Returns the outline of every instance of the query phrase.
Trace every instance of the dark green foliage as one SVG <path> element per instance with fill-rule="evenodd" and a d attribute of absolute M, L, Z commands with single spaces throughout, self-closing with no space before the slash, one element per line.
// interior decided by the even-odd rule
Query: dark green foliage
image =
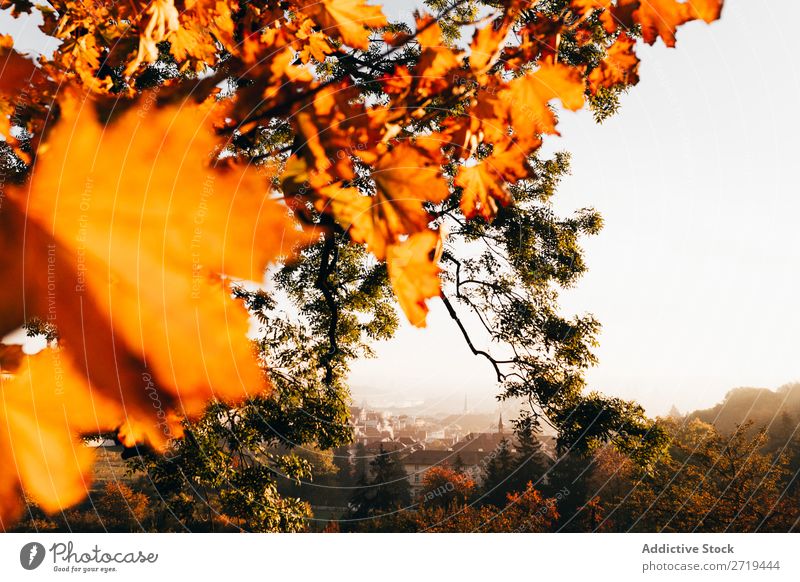
<path fill-rule="evenodd" d="M 540 489 L 544 487 L 547 474 L 550 464 L 550 460 L 543 451 L 542 443 L 538 436 L 538 431 L 531 417 L 527 415 L 515 422 L 516 450 L 515 458 L 511 473 L 508 477 L 509 489 L 513 491 L 524 491 L 530 482 L 534 488 Z"/>
<path fill-rule="evenodd" d="M 491 453 L 484 470 L 484 478 L 483 493 L 480 500 L 482 504 L 488 504 L 503 508 L 506 502 L 507 495 L 512 489 L 514 483 L 510 476 L 515 467 L 516 460 L 511 448 L 511 443 L 506 439 L 502 439 L 496 450 Z"/>
<path fill-rule="evenodd" d="M 346 521 L 355 521 L 362 520 L 388 513 L 408 509 L 411 503 L 410 485 L 407 479 L 407 475 L 398 460 L 396 454 L 388 452 L 381 446 L 379 452 L 370 463 L 369 477 L 360 479 L 359 486 L 349 503 L 349 511 L 346 517 Z"/>
<path fill-rule="evenodd" d="M 559 517 L 554 531 L 578 532 L 585 531 L 592 531 L 591 515 L 586 512 L 586 505 L 592 500 L 593 490 L 589 482 L 591 472 L 592 458 L 576 450 L 567 449 L 558 458 L 548 473 L 549 483 L 544 489 L 546 494 L 554 496 L 560 491 L 564 492 L 558 500 L 557 509 Z"/>

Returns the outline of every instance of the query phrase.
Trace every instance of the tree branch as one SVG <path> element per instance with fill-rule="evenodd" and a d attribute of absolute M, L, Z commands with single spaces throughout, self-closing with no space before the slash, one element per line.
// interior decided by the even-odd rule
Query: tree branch
<path fill-rule="evenodd" d="M 488 352 L 477 349 L 474 345 L 467 331 L 453 306 L 447 297 L 442 292 L 441 298 L 451 318 L 456 322 L 468 346 L 474 355 L 479 355 L 487 359 L 492 365 L 495 371 L 498 382 L 504 382 L 505 376 L 500 369 L 499 364 Z"/>
<path fill-rule="evenodd" d="M 329 388 L 333 382 L 333 358 L 338 352 L 337 338 L 338 312 L 334 289 L 330 282 L 329 277 L 334 271 L 338 257 L 334 232 L 325 235 L 324 247 L 322 251 L 320 269 L 314 286 L 321 291 L 330 313 L 330 319 L 327 332 L 329 347 L 328 352 L 323 355 L 322 361 L 325 372 L 325 383 Z"/>

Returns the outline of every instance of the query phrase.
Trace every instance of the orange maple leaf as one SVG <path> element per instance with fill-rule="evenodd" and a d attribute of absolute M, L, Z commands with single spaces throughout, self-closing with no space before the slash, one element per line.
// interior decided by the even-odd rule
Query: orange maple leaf
<path fill-rule="evenodd" d="M 507 37 L 511 28 L 519 14 L 522 2 L 516 0 L 509 3 L 501 18 L 490 25 L 482 27 L 476 30 L 470 45 L 470 68 L 481 78 L 495 64 L 503 49 L 503 44 Z"/>
<path fill-rule="evenodd" d="M 370 28 L 378 28 L 386 25 L 387 21 L 380 6 L 368 6 L 364 0 L 294 0 L 297 7 L 306 15 L 313 19 L 323 28 L 322 32 L 331 36 L 339 36 L 344 43 L 352 47 L 366 50 L 369 45 Z"/>
<path fill-rule="evenodd" d="M 425 230 L 432 219 L 424 208 L 424 202 L 441 203 L 449 196 L 449 188 L 443 177 L 440 165 L 425 152 L 409 143 L 403 142 L 396 146 L 388 153 L 379 158 L 372 175 L 377 187 L 377 192 L 374 198 L 373 210 L 386 227 L 387 241 L 396 241 L 398 236 Z M 379 242 L 373 250 L 380 257 L 385 256 L 385 249 L 381 249 Z"/>
<path fill-rule="evenodd" d="M 677 27 L 693 19 L 694 15 L 689 4 L 679 2 L 675 0 L 641 0 L 640 6 L 634 13 L 634 17 L 641 26 L 643 39 L 649 44 L 653 44 L 659 35 L 668 47 L 675 47 L 676 40 L 675 36 Z"/>
<path fill-rule="evenodd" d="M 621 33 L 610 47 L 606 50 L 606 56 L 588 76 L 589 84 L 592 91 L 596 91 L 602 87 L 613 87 L 619 85 L 627 85 L 639 83 L 638 70 L 639 60 L 634 52 L 635 40 L 625 34 Z"/>
<path fill-rule="evenodd" d="M 552 100 L 559 99 L 564 107 L 571 110 L 578 110 L 584 105 L 584 82 L 579 71 L 566 65 L 545 63 L 535 72 L 515 79 L 510 82 L 508 88 L 501 93 L 501 99 L 506 102 L 510 110 L 515 132 L 525 135 L 556 133 L 556 117 L 547 104 Z"/>
<path fill-rule="evenodd" d="M 701 19 L 705 22 L 710 23 L 720 18 L 724 0 L 688 0 L 688 1 L 696 18 Z"/>
<path fill-rule="evenodd" d="M 412 325 L 423 328 L 426 324 L 426 317 L 428 312 L 427 299 L 440 295 L 441 287 L 438 262 L 442 251 L 442 243 L 439 232 L 426 229 L 410 236 L 404 241 L 389 246 L 387 250 L 387 268 L 390 280 L 401 307 Z"/>
<path fill-rule="evenodd" d="M 502 141 L 493 144 L 492 153 L 475 165 L 467 165 L 460 167 L 454 183 L 463 188 L 460 207 L 465 217 L 469 219 L 479 215 L 489 222 L 496 215 L 499 205 L 506 206 L 512 202 L 512 197 L 507 189 L 507 185 L 530 176 L 533 170 L 527 165 L 527 158 L 530 152 L 538 148 L 541 142 L 534 140 L 527 140 L 521 144 L 507 138 Z"/>
<path fill-rule="evenodd" d="M 220 172 L 210 166 L 216 139 L 207 122 L 207 108 L 195 106 L 130 110 L 106 128 L 98 124 L 89 101 L 65 106 L 63 116 L 37 159 L 28 185 L 12 189 L 0 214 L 3 237 L 0 258 L 5 283 L 0 310 L 1 334 L 6 334 L 34 316 L 57 326 L 64 357 L 78 378 L 67 380 L 97 395 L 118 405 L 117 414 L 102 419 L 107 427 L 120 427 L 128 445 L 144 438 L 158 448 L 176 433 L 171 417 L 200 414 L 209 398 L 232 400 L 263 392 L 268 386 L 247 338 L 248 313 L 232 296 L 226 280 L 233 278 L 261 281 L 266 264 L 308 238 L 290 220 L 283 205 L 267 196 L 265 182 L 253 167 Z M 66 424 L 78 431 L 84 419 L 77 410 Z M 49 435 L 50 426 L 37 425 L 39 430 Z"/>
<path fill-rule="evenodd" d="M 616 4 L 604 13 L 601 18 L 607 32 L 614 33 L 620 28 L 629 29 L 639 23 L 643 39 L 649 44 L 653 44 L 660 36 L 667 47 L 674 47 L 676 43 L 676 33 L 679 26 L 692 20 L 700 19 L 710 23 L 719 18 L 724 0 L 618 0 Z"/>
<path fill-rule="evenodd" d="M 458 68 L 460 64 L 456 54 L 452 49 L 445 47 L 426 47 L 421 52 L 419 61 L 414 70 L 414 93 L 417 98 L 424 98 L 444 90 L 450 83 L 450 73 Z"/>
<path fill-rule="evenodd" d="M 679 26 L 694 19 L 701 17 L 709 22 L 719 16 L 719 9 L 721 9 L 721 0 L 698 0 L 690 2 L 681 2 L 677 0 L 619 0 L 612 11 L 612 18 L 607 22 L 607 26 L 616 27 L 616 23 L 620 23 L 628 28 L 637 23 L 641 26 L 642 37 L 647 44 L 654 44 L 659 36 L 667 46 L 674 47 L 676 43 L 676 33 Z M 714 10 L 716 4 L 716 17 L 711 18 Z M 695 9 L 693 3 L 697 6 L 701 14 Z"/>
<path fill-rule="evenodd" d="M 380 260 L 386 260 L 392 286 L 405 313 L 411 323 L 417 326 L 425 326 L 425 299 L 439 295 L 438 274 L 434 254 L 426 252 L 412 260 L 409 253 L 433 246 L 428 235 L 417 237 L 419 233 L 435 233 L 429 226 L 433 218 L 424 207 L 427 202 L 439 204 L 449 196 L 449 187 L 443 177 L 439 161 L 435 157 L 436 144 L 425 144 L 430 151 L 402 141 L 380 157 L 374 165 L 372 176 L 376 186 L 374 195 L 366 195 L 354 187 L 347 187 L 338 182 L 325 185 L 320 179 L 329 176 L 323 171 L 317 171 L 318 164 L 296 155 L 288 161 L 283 177 L 284 193 L 288 196 L 296 195 L 311 196 L 318 211 L 330 214 L 355 242 L 365 243 L 368 249 Z M 416 290 L 412 289 L 411 281 L 421 284 Z"/>
<path fill-rule="evenodd" d="M 455 184 L 463 189 L 460 205 L 461 210 L 465 217 L 469 219 L 479 215 L 488 221 L 496 215 L 498 202 L 504 205 L 510 202 L 510 196 L 496 176 L 492 174 L 489 165 L 482 162 L 473 166 L 460 168 L 455 180 Z"/>
<path fill-rule="evenodd" d="M 21 511 L 21 489 L 46 512 L 53 512 L 76 503 L 87 494 L 91 481 L 91 469 L 95 454 L 77 439 L 79 432 L 98 432 L 114 428 L 114 419 L 122 417 L 121 407 L 92 392 L 62 352 L 49 349 L 32 357 L 24 357 L 13 376 L 5 371 L 0 377 L 0 424 L 3 428 L 0 444 L 0 461 L 5 469 L 0 473 L 0 530 L 6 529 Z"/>

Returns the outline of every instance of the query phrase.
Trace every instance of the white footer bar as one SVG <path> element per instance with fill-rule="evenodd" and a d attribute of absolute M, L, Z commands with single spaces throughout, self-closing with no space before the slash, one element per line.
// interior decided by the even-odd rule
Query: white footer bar
<path fill-rule="evenodd" d="M 196 576 L 198 580 L 248 580 L 357 581 L 364 578 L 385 581 L 429 581 L 437 577 L 461 582 L 502 580 L 515 575 L 520 581 L 550 579 L 630 580 L 679 580 L 683 579 L 732 580 L 800 580 L 800 537 L 790 534 L 297 534 L 0 534 L 0 580 L 20 580 L 83 579 L 125 581 L 184 579 L 167 577 Z"/>

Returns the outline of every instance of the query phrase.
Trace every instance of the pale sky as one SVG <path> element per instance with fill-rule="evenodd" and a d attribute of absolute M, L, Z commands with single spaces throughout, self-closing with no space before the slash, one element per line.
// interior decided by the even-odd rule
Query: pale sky
<path fill-rule="evenodd" d="M 660 43 L 640 51 L 642 82 L 623 98 L 620 114 L 597 126 L 588 113 L 563 113 L 559 127 L 563 136 L 546 144 L 549 151 L 566 150 L 573 154 L 573 171 L 556 196 L 557 208 L 564 212 L 591 205 L 602 212 L 606 225 L 600 235 L 584 242 L 590 271 L 576 288 L 563 295 L 562 303 L 568 312 L 592 312 L 603 324 L 598 366 L 588 373 L 589 388 L 641 402 L 653 414 L 665 413 L 674 402 L 682 411 L 714 405 L 731 388 L 742 385 L 772 387 L 800 379 L 800 239 L 800 193 L 797 186 L 800 78 L 792 43 L 800 13 L 798 0 L 727 0 L 722 20 L 711 25 L 690 23 L 679 30 L 677 49 L 667 49 Z M 403 327 L 393 341 L 377 345 L 378 359 L 355 363 L 351 377 L 355 399 L 369 398 L 374 404 L 427 402 L 431 409 L 451 408 L 468 392 L 471 407 L 491 407 L 497 390 L 489 364 L 471 355 L 441 304 L 434 300 L 427 330 Z M 30 30 L 21 36 L 22 47 L 47 52 Z M 11 19 L 0 14 L 0 28 L 14 29 Z M 394 11 L 413 3 L 393 0 Z"/>
<path fill-rule="evenodd" d="M 674 402 L 683 411 L 714 405 L 730 388 L 747 385 L 773 388 L 800 379 L 800 193 L 797 174 L 800 167 L 800 75 L 794 48 L 800 4 L 797 0 L 726 0 L 722 20 L 711 25 L 691 23 L 679 30 L 677 49 L 667 49 L 660 43 L 640 51 L 642 81 L 623 99 L 620 113 L 598 126 L 588 113 L 562 113 L 560 128 L 563 137 L 547 145 L 551 150 L 564 149 L 573 154 L 572 174 L 556 194 L 557 208 L 563 212 L 591 205 L 603 214 L 606 224 L 600 235 L 584 242 L 589 270 L 576 289 L 563 295 L 562 305 L 570 312 L 592 312 L 603 324 L 598 366 L 588 373 L 590 389 L 639 401 L 653 414 L 665 413 Z M 471 355 L 440 303 L 434 302 L 427 330 L 402 329 L 395 340 L 378 346 L 378 359 L 355 364 L 351 378 L 357 400 L 367 395 L 377 402 L 460 401 L 468 391 L 471 403 L 490 405 L 497 390 L 489 364 Z"/>

